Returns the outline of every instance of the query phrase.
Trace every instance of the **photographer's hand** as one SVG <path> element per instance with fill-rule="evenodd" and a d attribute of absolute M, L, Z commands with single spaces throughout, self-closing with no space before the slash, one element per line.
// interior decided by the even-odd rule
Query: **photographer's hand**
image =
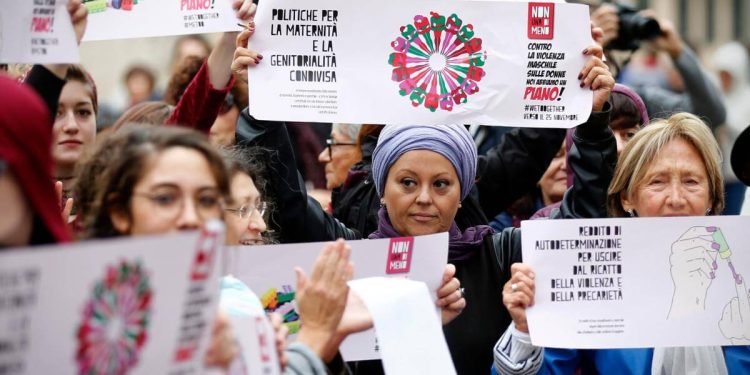
<path fill-rule="evenodd" d="M 614 5 L 608 4 L 603 4 L 592 12 L 590 16 L 591 22 L 597 27 L 601 28 L 603 32 L 601 40 L 596 41 L 603 46 L 607 46 L 610 42 L 618 37 L 619 29 L 619 18 L 617 13 L 617 9 Z"/>
<path fill-rule="evenodd" d="M 672 59 L 677 59 L 682 54 L 684 47 L 684 42 L 676 31 L 673 23 L 666 19 L 656 17 L 655 13 L 651 10 L 645 10 L 640 13 L 645 17 L 651 17 L 657 19 L 660 27 L 662 31 L 662 35 L 652 40 L 653 45 L 659 50 L 667 52 Z"/>

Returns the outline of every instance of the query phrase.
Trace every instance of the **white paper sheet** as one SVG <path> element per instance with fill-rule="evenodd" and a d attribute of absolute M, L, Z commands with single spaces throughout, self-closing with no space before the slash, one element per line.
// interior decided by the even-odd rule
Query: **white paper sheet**
<path fill-rule="evenodd" d="M 256 19 L 257 29 L 249 44 L 265 57 L 257 66 L 250 68 L 250 111 L 254 117 L 265 120 L 392 124 L 469 124 L 537 127 L 570 127 L 586 122 L 591 110 L 592 91 L 579 86 L 578 75 L 586 60 L 582 50 L 592 44 L 588 8 L 579 4 L 440 0 L 376 1 L 318 0 L 313 3 L 303 0 L 260 1 Z"/>
<path fill-rule="evenodd" d="M 296 280 L 292 267 L 299 266 L 309 272 L 324 243 L 301 243 L 295 244 L 260 246 L 229 247 L 230 259 L 230 272 L 246 284 L 258 294 L 266 311 L 278 313 L 285 317 L 285 321 L 291 332 L 295 333 L 300 327 L 294 299 Z M 425 282 L 430 290 L 430 298 L 436 301 L 436 292 L 441 284 L 442 276 L 447 261 L 448 247 L 448 237 L 446 232 L 427 236 L 373 240 L 346 241 L 352 249 L 351 257 L 355 270 L 353 279 L 376 276 L 403 278 Z M 342 356 L 348 361 L 375 359 L 380 357 L 373 329 L 347 337 L 341 347 Z"/>
<path fill-rule="evenodd" d="M 750 240 L 750 217 L 734 216 L 704 216 L 698 217 L 597 219 L 593 220 L 539 220 L 523 222 L 523 260 L 531 265 L 536 275 L 536 303 L 527 313 L 532 343 L 540 346 L 573 348 L 609 348 L 738 345 L 750 345 L 750 299 L 747 279 L 750 275 L 750 253 L 745 249 Z"/>
<path fill-rule="evenodd" d="M 235 13 L 231 6 L 231 0 L 88 0 L 85 5 L 89 8 L 89 19 L 84 41 L 106 40 L 175 35 L 233 31 L 238 31 L 237 20 Z"/>
<path fill-rule="evenodd" d="M 428 289 L 424 283 L 410 280 L 374 277 L 351 281 L 349 284 L 353 291 L 360 296 L 372 316 L 380 347 L 384 370 L 388 375 L 427 374 L 457 374 L 444 336 L 438 313 L 430 297 Z"/>
<path fill-rule="evenodd" d="M 80 59 L 78 46 L 75 35 L 67 9 L 68 0 L 3 0 L 0 9 L 0 63 L 25 63 L 34 64 L 57 63 L 78 63 Z"/>
<path fill-rule="evenodd" d="M 0 252 L 0 341 L 3 345 L 0 367 L 14 374 L 53 374 L 104 373 L 98 365 L 107 365 L 111 373 L 145 374 L 196 373 L 202 372 L 204 355 L 217 309 L 220 245 L 223 241 L 223 232 L 189 233 L 170 236 L 129 238 L 103 241 L 88 241 L 70 245 L 27 248 Z"/>

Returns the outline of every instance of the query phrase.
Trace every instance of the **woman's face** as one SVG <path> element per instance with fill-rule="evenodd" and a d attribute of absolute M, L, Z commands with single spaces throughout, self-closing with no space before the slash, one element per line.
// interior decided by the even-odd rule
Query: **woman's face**
<path fill-rule="evenodd" d="M 539 184 L 543 196 L 544 204 L 548 205 L 562 200 L 564 194 L 567 189 L 566 149 L 565 147 L 565 143 L 563 143 L 560 149 L 551 162 L 548 168 L 540 179 Z"/>
<path fill-rule="evenodd" d="M 382 201 L 385 205 L 388 215 L 395 230 L 405 236 L 412 236 L 430 234 L 448 231 L 453 222 L 461 201 L 461 186 L 456 172 L 450 161 L 438 153 L 427 150 L 415 150 L 404 153 L 391 167 L 388 173 Z"/>
<path fill-rule="evenodd" d="M 233 211 L 228 213 L 226 217 L 228 245 L 258 245 L 263 244 L 262 233 L 266 231 L 267 227 L 262 215 L 258 210 L 262 204 L 260 193 L 250 176 L 242 172 L 238 172 L 232 178 L 230 186 L 233 203 L 229 208 L 231 210 L 239 210 L 244 206 L 248 213 L 246 217 L 242 218 L 239 211 Z"/>
<path fill-rule="evenodd" d="M 200 229 L 209 219 L 221 219 L 223 214 L 223 198 L 209 164 L 204 155 L 193 149 L 182 147 L 172 147 L 160 153 L 151 160 L 139 181 L 135 184 L 130 202 L 130 216 L 115 212 L 110 214 L 115 229 L 122 234 L 138 235 L 153 234 L 161 234 L 185 230 Z"/>
<path fill-rule="evenodd" d="M 84 84 L 78 81 L 68 81 L 64 86 L 59 98 L 58 109 L 53 128 L 53 137 L 52 152 L 56 167 L 73 168 L 85 152 L 94 145 L 96 133 L 96 118 L 89 88 Z"/>
<path fill-rule="evenodd" d="M 634 209 L 637 214 L 644 217 L 669 216 L 700 216 L 705 214 L 712 204 L 712 198 L 710 194 L 708 174 L 698 151 L 688 142 L 682 139 L 675 139 L 666 144 L 662 150 L 648 167 L 647 171 L 643 179 L 635 188 L 630 197 L 625 196 L 621 197 L 621 202 L 625 210 Z"/>
<path fill-rule="evenodd" d="M 360 157 L 359 151 L 356 145 L 353 145 L 356 141 L 336 131 L 332 131 L 331 138 L 335 143 L 324 149 L 319 155 L 318 162 L 325 164 L 326 189 L 333 189 L 342 185 L 345 181 L 349 170 L 353 165 L 359 161 Z"/>
<path fill-rule="evenodd" d="M 5 247 L 11 247 L 24 246 L 28 245 L 31 237 L 33 222 L 33 215 L 32 210 L 19 184 L 7 167 L 7 165 L 0 165 L 0 209 L 5 219 L 0 221 L 0 248 Z"/>

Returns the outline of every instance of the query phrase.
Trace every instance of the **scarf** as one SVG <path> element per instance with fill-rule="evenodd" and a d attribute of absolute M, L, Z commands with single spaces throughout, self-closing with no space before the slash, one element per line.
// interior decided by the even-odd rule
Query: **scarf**
<path fill-rule="evenodd" d="M 494 234 L 493 230 L 490 226 L 484 225 L 480 225 L 466 229 L 462 233 L 454 221 L 449 230 L 449 252 L 448 261 L 451 262 L 468 260 L 474 255 L 475 251 L 481 248 L 485 236 Z M 381 208 L 378 212 L 378 230 L 368 236 L 369 239 L 379 239 L 384 238 L 403 237 L 393 227 L 387 214 L 385 209 Z"/>

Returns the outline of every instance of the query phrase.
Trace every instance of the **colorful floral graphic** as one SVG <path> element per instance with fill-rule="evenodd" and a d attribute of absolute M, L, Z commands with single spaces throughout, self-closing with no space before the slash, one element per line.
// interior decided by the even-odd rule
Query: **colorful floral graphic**
<path fill-rule="evenodd" d="M 296 311 L 296 306 L 294 302 L 295 292 L 293 288 L 289 285 L 283 285 L 280 291 L 275 288 L 269 288 L 266 292 L 261 295 L 261 302 L 264 309 L 268 314 L 274 312 L 280 314 L 283 318 L 285 323 L 289 329 L 290 334 L 294 334 L 298 332 L 300 328 L 299 314 Z"/>
<path fill-rule="evenodd" d="M 121 10 L 129 11 L 133 9 L 133 6 L 138 4 L 138 0 L 83 0 L 84 5 L 87 7 L 90 13 L 96 13 L 103 12 L 110 8 Z"/>
<path fill-rule="evenodd" d="M 146 341 L 151 309 L 152 291 L 148 274 L 138 260 L 133 263 L 122 261 L 116 266 L 108 266 L 104 278 L 95 284 L 92 297 L 86 304 L 83 311 L 83 319 L 77 331 L 78 347 L 76 357 L 80 374 L 125 374 L 138 363 L 139 353 Z"/>
<path fill-rule="evenodd" d="M 420 15 L 414 16 L 414 22 L 400 28 L 401 35 L 390 44 L 396 52 L 391 53 L 388 62 L 394 67 L 391 80 L 399 82 L 399 95 L 408 96 L 414 107 L 422 105 L 433 112 L 438 108 L 447 111 L 452 111 L 454 104 L 459 105 L 468 101 L 467 96 L 479 91 L 478 82 L 485 76 L 484 66 L 486 59 L 486 52 L 482 50 L 482 40 L 474 37 L 473 24 L 463 25 L 463 21 L 455 14 L 447 18 L 435 12 L 430 12 L 430 18 Z"/>

